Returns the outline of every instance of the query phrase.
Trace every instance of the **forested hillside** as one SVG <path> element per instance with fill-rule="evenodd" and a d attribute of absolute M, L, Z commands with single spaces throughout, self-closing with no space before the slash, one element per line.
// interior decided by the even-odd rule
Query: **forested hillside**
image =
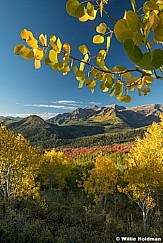
<path fill-rule="evenodd" d="M 17 134 L 20 133 L 34 145 L 39 146 L 42 148 L 65 147 L 89 147 L 98 145 L 99 146 L 111 145 L 117 143 L 131 142 L 138 136 L 142 137 L 148 125 L 152 124 L 153 120 L 157 122 L 160 120 L 159 116 L 162 112 L 162 105 L 151 105 L 129 108 L 113 105 L 115 106 L 101 107 L 89 107 L 77 109 L 71 113 L 61 114 L 49 120 L 45 121 L 38 116 L 30 116 L 19 121 L 7 118 L 1 120 L 1 124 L 6 126 L 10 130 Z"/>

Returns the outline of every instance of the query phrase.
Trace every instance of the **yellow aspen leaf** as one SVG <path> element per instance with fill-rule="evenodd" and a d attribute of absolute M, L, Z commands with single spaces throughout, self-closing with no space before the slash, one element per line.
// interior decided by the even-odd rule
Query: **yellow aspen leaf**
<path fill-rule="evenodd" d="M 34 52 L 32 50 L 25 47 L 26 48 L 22 48 L 20 52 L 20 55 L 24 58 L 28 60 L 32 60 L 30 59 L 34 58 Z"/>
<path fill-rule="evenodd" d="M 145 97 L 150 91 L 150 88 L 143 88 L 139 90 L 141 91 L 139 92 L 143 92 Z"/>
<path fill-rule="evenodd" d="M 84 84 L 84 80 L 79 80 L 78 88 L 82 89 L 80 88 L 82 88 Z"/>
<path fill-rule="evenodd" d="M 106 48 L 107 52 L 108 52 L 110 48 L 111 38 L 109 35 L 107 38 L 107 41 Z"/>
<path fill-rule="evenodd" d="M 84 55 L 88 53 L 88 49 L 86 45 L 80 45 L 79 47 L 79 51 Z"/>
<path fill-rule="evenodd" d="M 102 18 L 103 8 L 103 0 L 101 0 L 99 7 L 100 7 L 100 14 Z"/>
<path fill-rule="evenodd" d="M 26 47 L 22 44 L 17 44 L 14 49 L 14 54 L 19 55 L 20 55 L 22 49 Z"/>
<path fill-rule="evenodd" d="M 117 100 L 121 102 L 128 102 L 126 103 L 131 102 L 131 97 L 129 95 L 126 95 L 122 96 L 117 96 Z"/>
<path fill-rule="evenodd" d="M 101 24 L 96 27 L 96 32 L 100 33 L 101 34 L 105 34 L 107 29 L 107 25 L 103 22 L 104 23 L 99 23 Z"/>
<path fill-rule="evenodd" d="M 94 88 L 96 86 L 96 82 L 92 79 L 86 79 L 86 85 L 90 87 L 90 88 Z"/>
<path fill-rule="evenodd" d="M 94 5 L 89 2 L 88 1 L 86 8 L 87 14 L 92 17 L 94 16 Z"/>
<path fill-rule="evenodd" d="M 104 92 L 108 92 L 109 89 L 105 86 L 105 82 L 102 82 L 100 85 L 101 90 Z"/>
<path fill-rule="evenodd" d="M 79 70 L 77 71 L 76 72 L 76 79 L 80 81 L 81 80 L 85 80 L 85 75 L 83 71 Z"/>
<path fill-rule="evenodd" d="M 91 16 L 86 13 L 88 12 L 84 13 L 86 14 L 84 15 L 80 18 L 79 17 L 79 21 L 84 22 L 88 21 L 89 20 L 93 21 L 96 17 L 97 13 L 97 10 L 94 9 L 93 12 L 94 10 L 94 16 Z"/>
<path fill-rule="evenodd" d="M 108 75 L 106 77 L 105 85 L 107 88 L 111 88 L 114 84 L 114 78 Z"/>
<path fill-rule="evenodd" d="M 59 62 L 58 62 L 56 63 L 52 66 L 53 71 L 54 70 L 57 71 L 61 71 L 63 68 L 63 64 Z"/>
<path fill-rule="evenodd" d="M 58 51 L 60 52 L 62 48 L 62 44 L 60 38 L 57 38 L 57 43 Z"/>
<path fill-rule="evenodd" d="M 142 81 L 144 84 L 144 85 L 148 86 L 152 84 L 153 78 L 150 76 L 144 75 L 142 79 Z"/>
<path fill-rule="evenodd" d="M 35 69 L 40 69 L 41 67 L 41 61 L 39 59 L 35 59 L 34 62 Z"/>
<path fill-rule="evenodd" d="M 71 49 L 71 47 L 69 43 L 64 43 L 63 48 L 67 53 L 70 53 Z"/>
<path fill-rule="evenodd" d="M 70 68 L 69 65 L 65 65 L 67 66 L 64 66 L 62 71 L 63 73 L 63 75 L 67 75 L 68 72 L 70 72 Z"/>
<path fill-rule="evenodd" d="M 38 42 L 33 36 L 33 38 L 28 40 L 27 42 L 26 40 L 27 45 L 28 45 L 34 49 L 38 48 Z"/>
<path fill-rule="evenodd" d="M 33 33 L 30 31 L 26 29 L 23 29 L 20 34 L 21 38 L 26 41 L 27 41 L 33 38 Z"/>
<path fill-rule="evenodd" d="M 56 40 L 56 36 L 54 35 L 50 37 L 50 42 L 55 42 Z"/>
<path fill-rule="evenodd" d="M 42 49 L 40 48 L 36 48 L 38 49 L 34 49 L 34 51 L 35 59 L 40 60 L 42 60 L 44 56 L 44 53 Z"/>
<path fill-rule="evenodd" d="M 39 39 L 42 45 L 43 46 L 47 46 L 47 36 L 43 34 L 40 34 Z"/>
<path fill-rule="evenodd" d="M 95 35 L 93 38 L 93 43 L 96 44 L 102 44 L 104 41 L 104 37 L 100 35 Z"/>
<path fill-rule="evenodd" d="M 89 16 L 88 19 L 92 21 L 96 18 L 97 12 L 98 11 L 94 9 L 94 11 L 93 9 L 94 15 L 93 16 Z"/>
<path fill-rule="evenodd" d="M 131 79 L 132 77 L 131 73 L 129 72 L 127 72 L 121 75 L 121 76 L 127 79 Z"/>
<path fill-rule="evenodd" d="M 85 66 L 85 63 L 81 62 L 80 61 L 80 65 L 79 70 L 83 71 Z"/>
<path fill-rule="evenodd" d="M 122 83 L 118 81 L 115 85 L 115 95 L 118 96 L 122 96 L 123 91 L 123 87 Z"/>
<path fill-rule="evenodd" d="M 84 61 L 88 61 L 89 57 L 89 55 L 87 53 L 84 57 Z"/>
<path fill-rule="evenodd" d="M 113 87 L 110 92 L 110 95 L 111 97 L 114 96 L 115 90 L 115 88 Z"/>
<path fill-rule="evenodd" d="M 56 35 L 55 37 L 54 35 L 50 37 L 50 44 L 54 50 L 58 49 L 57 45 L 55 44 L 56 40 Z"/>
<path fill-rule="evenodd" d="M 77 66 L 73 66 L 73 72 L 76 74 L 78 70 L 78 67 Z"/>
<path fill-rule="evenodd" d="M 49 59 L 54 63 L 58 63 L 58 55 L 56 51 L 52 50 L 50 50 L 49 53 Z"/>
<path fill-rule="evenodd" d="M 89 20 L 89 16 L 86 12 L 85 15 L 84 15 L 78 19 L 80 20 L 78 21 L 85 22 Z"/>
<path fill-rule="evenodd" d="M 69 60 L 69 53 L 65 53 L 65 54 L 62 60 L 63 64 L 68 64 Z"/>

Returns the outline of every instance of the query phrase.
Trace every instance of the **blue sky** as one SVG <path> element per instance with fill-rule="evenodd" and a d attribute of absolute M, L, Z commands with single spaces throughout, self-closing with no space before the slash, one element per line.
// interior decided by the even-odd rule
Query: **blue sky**
<path fill-rule="evenodd" d="M 1 0 L 0 17 L 1 41 L 0 50 L 0 115 L 26 116 L 32 114 L 36 114 L 41 116 L 45 119 L 56 114 L 66 112 L 70 112 L 76 108 L 95 105 L 103 106 L 113 104 L 127 105 L 126 104 L 117 102 L 116 98 L 109 96 L 109 93 L 103 93 L 97 86 L 93 95 L 88 88 L 78 89 L 78 82 L 72 72 L 65 76 L 58 72 L 52 70 L 50 67 L 43 65 L 41 69 L 37 70 L 34 69 L 33 60 L 28 61 L 18 56 L 14 55 L 13 50 L 15 45 L 23 42 L 20 37 L 21 30 L 25 28 L 31 30 L 36 38 L 42 33 L 47 34 L 47 36 L 55 35 L 60 38 L 62 42 L 69 42 L 72 46 L 72 55 L 82 58 L 78 50 L 78 46 L 85 43 L 90 49 L 92 53 L 96 54 L 100 47 L 91 43 L 93 37 L 95 33 L 96 26 L 101 22 L 105 22 L 112 27 L 112 23 L 106 17 L 102 20 L 98 14 L 96 21 L 89 21 L 85 23 L 81 23 L 76 19 L 68 15 L 65 9 L 66 0 L 6 0 Z M 131 106 L 155 103 L 163 103 L 162 93 L 163 89 L 163 82 L 155 80 L 151 87 L 152 92 L 146 96 L 139 97 L 137 92 L 133 93 L 132 98 L 132 102 L 126 106 Z M 127 67 L 132 67 L 131 63 L 126 56 L 121 45 L 113 38 L 109 55 L 107 59 L 110 68 L 116 65 L 123 65 Z M 108 7 L 108 12 L 117 20 L 123 17 L 124 9 L 130 9 L 130 4 L 129 0 L 110 0 Z M 146 1 L 138 0 L 139 5 Z"/>

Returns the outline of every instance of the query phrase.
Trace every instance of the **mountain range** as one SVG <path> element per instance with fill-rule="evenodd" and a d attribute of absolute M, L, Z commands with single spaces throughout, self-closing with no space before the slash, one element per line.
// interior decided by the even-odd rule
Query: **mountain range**
<path fill-rule="evenodd" d="M 0 118 L 2 124 L 6 126 L 10 130 L 16 133 L 20 133 L 31 142 L 31 144 L 45 148 L 68 146 L 74 147 L 101 145 L 109 145 L 115 143 L 127 142 L 134 140 L 136 135 L 142 136 L 147 127 L 152 124 L 153 121 L 158 122 L 160 121 L 159 115 L 163 112 L 163 105 L 159 104 L 150 104 L 141 106 L 129 107 L 114 105 L 109 105 L 105 107 L 91 106 L 93 107 L 78 108 L 72 112 L 60 114 L 45 121 L 41 117 L 34 115 L 22 119 L 4 118 L 5 117 Z"/>

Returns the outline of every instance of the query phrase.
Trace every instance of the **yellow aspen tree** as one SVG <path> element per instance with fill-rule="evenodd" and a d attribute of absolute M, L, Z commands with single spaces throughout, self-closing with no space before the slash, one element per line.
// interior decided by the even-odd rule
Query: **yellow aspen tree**
<path fill-rule="evenodd" d="M 128 184 L 124 188 L 118 187 L 119 191 L 126 194 L 129 198 L 135 201 L 138 205 L 142 212 L 143 223 L 144 227 L 144 232 L 146 232 L 147 228 L 149 212 L 156 206 L 156 195 L 157 191 L 162 190 L 163 186 L 163 117 L 161 117 L 161 121 L 159 124 L 153 123 L 147 130 L 145 134 L 143 139 L 138 138 L 135 145 L 131 150 L 128 157 L 127 163 L 123 177 L 123 180 Z"/>
<path fill-rule="evenodd" d="M 102 205 L 100 206 L 105 208 L 107 199 L 107 196 L 114 193 L 116 189 L 118 176 L 118 168 L 114 161 L 109 157 L 107 156 L 102 156 L 102 154 L 99 154 L 96 159 L 95 163 L 95 167 L 92 170 L 88 171 L 89 175 L 88 178 L 85 174 L 84 177 L 84 181 L 83 185 L 85 192 L 89 194 L 93 194 L 95 199 L 95 203 L 100 203 Z"/>
<path fill-rule="evenodd" d="M 50 151 L 45 152 L 44 156 L 44 160 L 41 167 L 40 172 L 40 178 L 42 186 L 44 186 L 50 188 L 54 188 L 58 190 L 63 189 L 67 187 L 67 181 L 71 176 L 71 174 L 73 166 L 71 159 L 67 158 L 62 151 L 57 151 L 54 149 L 53 149 Z"/>
<path fill-rule="evenodd" d="M 31 147 L 22 135 L 16 135 L 10 131 L 6 130 L 6 128 L 1 126 L 0 129 L 0 192 L 4 200 L 8 201 L 21 198 L 24 199 L 28 197 L 38 197 L 39 184 L 37 181 L 38 174 L 42 158 L 35 148 Z"/>

